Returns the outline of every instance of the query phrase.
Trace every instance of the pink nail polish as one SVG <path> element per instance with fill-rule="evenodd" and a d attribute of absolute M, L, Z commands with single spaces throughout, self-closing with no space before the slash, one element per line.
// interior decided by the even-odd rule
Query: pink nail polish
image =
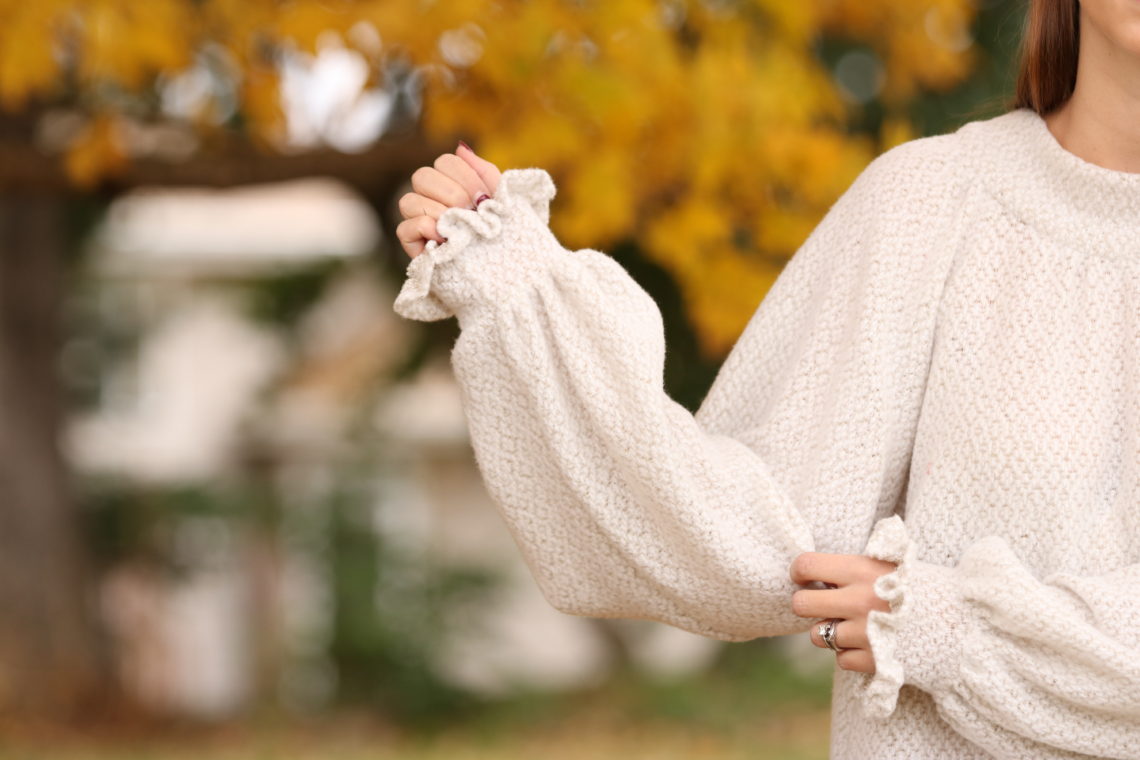
<path fill-rule="evenodd" d="M 466 148 L 473 153 L 474 153 L 473 149 L 465 142 L 463 140 L 459 140 L 459 145 Z"/>
<path fill-rule="evenodd" d="M 489 195 L 485 193 L 482 193 L 476 198 L 475 205 L 476 210 L 480 204 L 486 200 L 490 199 Z"/>

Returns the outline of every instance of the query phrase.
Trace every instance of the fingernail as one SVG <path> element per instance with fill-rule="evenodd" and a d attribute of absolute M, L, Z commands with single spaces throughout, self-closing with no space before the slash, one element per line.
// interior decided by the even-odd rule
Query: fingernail
<path fill-rule="evenodd" d="M 477 209 L 480 204 L 486 200 L 490 199 L 489 195 L 485 193 L 481 193 L 475 200 L 475 208 Z"/>
<path fill-rule="evenodd" d="M 466 148 L 473 153 L 474 153 L 474 151 L 467 143 L 462 140 L 459 140 L 459 145 Z"/>

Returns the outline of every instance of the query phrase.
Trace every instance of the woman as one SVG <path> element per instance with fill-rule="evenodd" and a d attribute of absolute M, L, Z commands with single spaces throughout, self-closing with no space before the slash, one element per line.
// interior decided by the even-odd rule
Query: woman
<path fill-rule="evenodd" d="M 789 261 L 732 350 L 698 412 L 693 416 L 662 392 L 663 328 L 656 305 L 619 265 L 599 251 L 563 249 L 547 227 L 554 184 L 542 169 L 499 170 L 464 147 L 415 172 L 397 235 L 413 259 L 395 309 L 408 318 L 430 320 L 456 315 L 462 328 L 452 355 L 483 477 L 547 598 L 559 609 L 579 615 L 649 618 L 726 641 L 809 631 L 814 644 L 837 649 L 831 739 L 834 758 L 1140 758 L 1140 224 L 1140 4 L 1134 0 L 1034 1 L 1015 107 L 1000 116 L 892 148 L 868 166 Z"/>

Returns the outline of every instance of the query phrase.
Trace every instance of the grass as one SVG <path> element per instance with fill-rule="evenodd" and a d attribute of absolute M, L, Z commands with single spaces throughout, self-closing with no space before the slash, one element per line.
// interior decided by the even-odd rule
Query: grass
<path fill-rule="evenodd" d="M 599 688 L 574 694 L 523 695 L 416 729 L 383 721 L 374 710 L 342 711 L 305 718 L 279 715 L 211 725 L 180 722 L 110 725 L 104 722 L 85 729 L 62 726 L 0 726 L 0 760 L 531 760 L 695 760 L 825 760 L 828 751 L 830 674 L 801 675 L 762 648 L 739 645 L 730 648 L 714 670 L 693 678 L 654 681 L 632 673 L 618 675 Z"/>
<path fill-rule="evenodd" d="M 516 759 L 568 760 L 582 758 L 626 760 L 674 760 L 704 758 L 711 760 L 824 760 L 827 756 L 828 713 L 812 712 L 760 716 L 738 730 L 728 732 L 661 721 L 621 724 L 605 717 L 572 716 L 557 722 L 500 733 L 463 728 L 450 729 L 425 737 L 407 736 L 377 727 L 349 725 L 335 719 L 322 724 L 262 729 L 242 727 L 225 730 L 174 731 L 160 736 L 103 736 L 55 735 L 4 741 L 0 748 L 2 760 L 253 760 L 511 760 Z"/>

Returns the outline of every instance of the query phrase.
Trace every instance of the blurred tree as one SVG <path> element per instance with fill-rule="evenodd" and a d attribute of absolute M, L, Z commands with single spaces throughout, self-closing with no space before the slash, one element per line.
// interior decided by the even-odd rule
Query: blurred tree
<path fill-rule="evenodd" d="M 78 525 L 67 490 L 67 479 L 56 441 L 63 412 L 56 374 L 63 264 L 57 253 L 66 242 L 61 204 L 50 198 L 7 196 L 0 203 L 0 609 L 0 713 L 18 706 L 39 710 L 77 703 L 94 690 L 100 682 L 84 558 Z"/>
<path fill-rule="evenodd" d="M 672 277 L 697 338 L 693 361 L 715 362 L 730 346 L 783 265 L 829 206 L 876 152 L 915 135 L 907 106 L 915 98 L 960 82 L 974 63 L 973 0 L 623 0 L 619 2 L 552 0 L 0 0 L 0 321 L 0 607 L 0 706 L 67 703 L 99 679 L 89 606 L 82 592 L 83 563 L 56 445 L 60 407 L 53 363 L 60 336 L 54 327 L 65 241 L 55 233 L 69 192 L 111 194 L 142 183 L 230 185 L 316 174 L 336 175 L 364 190 L 392 229 L 395 197 L 412 171 L 464 136 L 499 166 L 540 165 L 550 170 L 561 187 L 554 229 L 566 246 L 612 249 L 635 240 L 635 249 Z M 332 50 L 365 67 L 357 99 L 343 104 L 345 114 L 371 93 L 387 94 L 388 121 L 350 154 L 337 151 L 329 114 L 311 139 L 299 140 L 282 104 L 283 81 L 290 67 L 305 67 Z M 393 245 L 392 266 L 403 257 Z"/>

